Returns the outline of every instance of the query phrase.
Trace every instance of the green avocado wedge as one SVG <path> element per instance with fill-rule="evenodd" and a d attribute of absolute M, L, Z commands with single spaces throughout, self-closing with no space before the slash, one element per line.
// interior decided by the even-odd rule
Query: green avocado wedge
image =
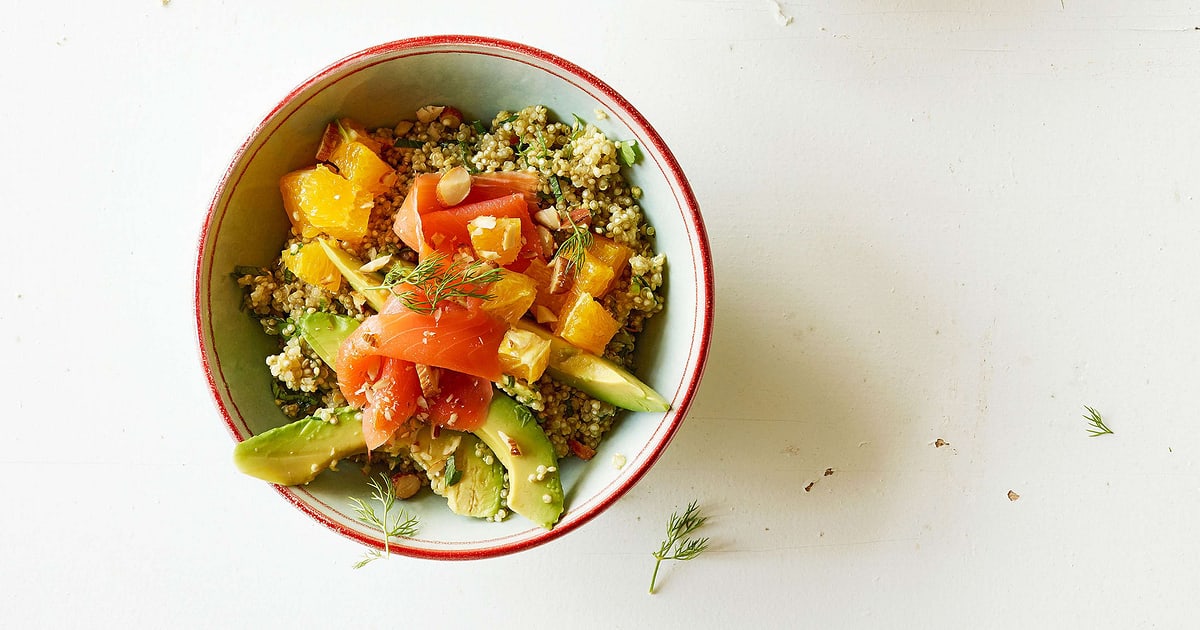
<path fill-rule="evenodd" d="M 253 436 L 235 446 L 233 458 L 236 466 L 243 473 L 278 485 L 297 485 L 309 483 L 321 472 L 338 460 L 367 450 L 361 431 L 361 421 L 357 420 L 355 408 L 342 408 L 328 421 L 315 417 L 309 417 Z"/>
<path fill-rule="evenodd" d="M 318 355 L 330 369 L 334 368 L 339 349 L 343 341 L 358 327 L 359 323 L 356 319 L 324 312 L 315 312 L 306 314 L 300 318 L 298 328 L 303 339 Z"/>
<path fill-rule="evenodd" d="M 596 398 L 626 410 L 652 412 L 669 411 L 670 405 L 663 397 L 635 376 L 612 361 L 583 350 L 550 333 L 536 324 L 525 320 L 520 320 L 514 325 L 549 340 L 551 345 L 547 372 L 557 381 L 580 390 Z"/>
<path fill-rule="evenodd" d="M 512 511 L 547 529 L 551 529 L 564 511 L 564 493 L 557 467 L 557 460 L 553 446 L 530 412 L 505 394 L 497 390 L 493 394 L 485 423 L 474 432 L 495 454 L 509 474 L 509 491 L 506 502 Z"/>

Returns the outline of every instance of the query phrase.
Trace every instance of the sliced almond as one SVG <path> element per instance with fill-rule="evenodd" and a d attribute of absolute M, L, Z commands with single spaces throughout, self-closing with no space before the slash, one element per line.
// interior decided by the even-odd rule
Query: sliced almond
<path fill-rule="evenodd" d="M 565 293 L 571 286 L 574 276 L 574 269 L 570 262 L 562 256 L 558 256 L 554 258 L 551 267 L 551 274 L 549 292 L 555 295 Z"/>
<path fill-rule="evenodd" d="M 586 208 L 580 207 L 570 211 L 570 219 L 577 225 L 586 226 L 590 225 L 591 219 L 590 211 Z"/>
<path fill-rule="evenodd" d="M 572 453 L 581 459 L 586 461 L 595 456 L 596 452 L 595 450 L 580 442 L 574 439 L 568 439 L 567 442 L 569 448 Z"/>
<path fill-rule="evenodd" d="M 504 443 L 508 445 L 510 454 L 514 456 L 521 456 L 522 452 L 517 442 L 502 431 L 497 431 L 498 435 Z"/>
<path fill-rule="evenodd" d="M 456 166 L 442 175 L 436 187 L 436 196 L 439 203 L 446 207 L 454 206 L 462 202 L 470 192 L 472 181 L 469 171 L 464 166 Z"/>
<path fill-rule="evenodd" d="M 427 398 L 432 398 L 436 396 L 439 390 L 439 373 L 437 369 L 424 364 L 415 364 L 415 369 L 423 395 Z"/>
<path fill-rule="evenodd" d="M 328 162 L 331 158 L 334 151 L 342 139 L 339 131 L 335 122 L 330 122 L 326 127 L 322 136 L 316 155 L 317 162 Z"/>
<path fill-rule="evenodd" d="M 411 473 L 394 475 L 391 479 L 393 488 L 393 492 L 396 499 L 403 500 L 413 497 L 420 489 L 422 484 L 418 476 Z"/>
<path fill-rule="evenodd" d="M 463 116 L 461 112 L 455 108 L 447 105 L 440 114 L 438 118 L 442 125 L 451 129 L 456 129 L 463 123 Z"/>
<path fill-rule="evenodd" d="M 537 322 L 541 324 L 557 322 L 559 317 L 548 307 L 541 305 L 536 305 L 534 308 L 534 315 Z"/>
<path fill-rule="evenodd" d="M 413 121 L 401 120 L 394 128 L 395 135 L 398 137 L 402 137 L 408 134 L 412 129 L 415 123 Z"/>
<path fill-rule="evenodd" d="M 539 243 L 542 249 L 542 253 L 545 258 L 549 258 L 554 255 L 555 249 L 555 244 L 553 235 L 549 229 L 541 225 L 536 225 L 535 228 L 539 238 Z"/>
<path fill-rule="evenodd" d="M 533 216 L 534 220 L 541 225 L 551 230 L 557 230 L 561 228 L 561 222 L 558 211 L 554 208 L 548 208 L 537 211 Z"/>
<path fill-rule="evenodd" d="M 439 106 L 429 105 L 421 108 L 416 111 L 417 119 L 422 123 L 427 124 L 439 118 L 445 108 L 444 106 Z"/>
<path fill-rule="evenodd" d="M 375 272 L 387 265 L 391 260 L 391 255 L 389 254 L 374 259 L 363 265 L 359 268 L 359 271 L 366 272 Z"/>

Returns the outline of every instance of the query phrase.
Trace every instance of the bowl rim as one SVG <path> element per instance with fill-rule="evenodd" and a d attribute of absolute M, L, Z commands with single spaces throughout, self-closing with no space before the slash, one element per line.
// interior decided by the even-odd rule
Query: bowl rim
<path fill-rule="evenodd" d="M 715 286 L 710 244 L 696 197 L 678 162 L 657 131 L 633 105 L 606 83 L 585 69 L 557 55 L 525 44 L 486 36 L 447 34 L 404 38 L 368 47 L 337 60 L 294 87 L 267 113 L 236 150 L 216 186 L 202 225 L 196 250 L 193 303 L 196 328 L 196 347 L 205 375 L 211 398 L 234 439 L 240 442 L 242 438 L 222 398 L 206 349 L 202 286 L 205 248 L 218 206 L 251 145 L 281 111 L 310 88 L 359 62 L 376 56 L 425 47 L 451 47 L 441 52 L 455 52 L 453 46 L 496 49 L 533 58 L 574 76 L 613 101 L 632 122 L 662 158 L 660 166 L 678 188 L 685 220 L 694 226 L 693 249 L 698 253 L 697 312 L 702 316 L 693 331 L 699 342 L 690 377 L 680 384 L 681 400 L 668 413 L 673 416 L 661 439 L 648 454 L 640 467 L 616 482 L 617 486 L 583 513 L 549 530 L 540 530 L 530 537 L 489 547 L 466 549 L 435 549 L 406 547 L 402 542 L 389 544 L 392 553 L 412 557 L 441 560 L 472 560 L 503 556 L 535 547 L 559 538 L 601 514 L 639 482 L 657 461 L 676 434 L 692 403 L 707 363 L 713 323 Z M 291 504 L 320 524 L 354 541 L 379 550 L 384 550 L 384 543 L 345 526 L 311 506 L 290 489 L 274 484 L 269 484 Z"/>

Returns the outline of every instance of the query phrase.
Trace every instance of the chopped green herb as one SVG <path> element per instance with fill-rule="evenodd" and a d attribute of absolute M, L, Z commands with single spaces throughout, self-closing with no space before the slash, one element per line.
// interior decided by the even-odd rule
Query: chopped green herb
<path fill-rule="evenodd" d="M 519 115 L 514 113 L 499 122 L 498 124 L 501 125 L 513 122 L 519 118 Z"/>
<path fill-rule="evenodd" d="M 239 265 L 234 267 L 232 275 L 235 278 L 240 278 L 248 275 L 253 276 L 270 275 L 270 271 L 266 268 L 262 267 Z"/>
<path fill-rule="evenodd" d="M 577 114 L 573 114 L 574 120 L 572 133 L 570 134 L 569 139 L 573 141 L 583 135 L 587 127 L 587 122 Z"/>
<path fill-rule="evenodd" d="M 307 392 L 291 390 L 281 385 L 279 381 L 273 379 L 271 383 L 272 394 L 278 405 L 287 405 L 296 404 L 301 415 L 308 415 L 309 411 L 315 410 L 321 406 L 321 399 L 320 394 L 313 392 Z"/>
<path fill-rule="evenodd" d="M 558 178 L 556 175 L 550 175 L 548 179 L 549 186 L 555 198 L 556 202 L 564 202 L 564 198 Z"/>
<path fill-rule="evenodd" d="M 1113 431 L 1107 427 L 1099 413 L 1093 408 L 1089 406 L 1084 406 L 1088 413 L 1083 416 L 1088 422 L 1090 427 L 1088 431 L 1090 437 L 1094 437 L 1107 434 L 1113 434 Z"/>
<path fill-rule="evenodd" d="M 483 135 L 487 133 L 486 128 L 480 120 L 475 120 L 471 122 L 471 125 L 475 131 L 479 135 Z"/>
<path fill-rule="evenodd" d="M 336 119 L 332 122 L 334 122 L 343 142 L 350 142 L 351 138 L 349 133 L 338 119 Z"/>
<path fill-rule="evenodd" d="M 452 456 L 447 459 L 445 471 L 445 482 L 447 486 L 455 486 L 461 479 L 462 475 L 462 471 L 457 468 L 456 463 L 456 458 Z"/>
<path fill-rule="evenodd" d="M 394 141 L 393 146 L 399 148 L 421 149 L 425 143 L 415 140 L 404 138 L 399 138 Z"/>
<path fill-rule="evenodd" d="M 619 150 L 619 156 L 622 162 L 627 166 L 633 166 L 639 161 L 642 155 L 640 148 L 636 140 L 630 140 L 626 141 L 621 141 L 616 143 Z"/>
<path fill-rule="evenodd" d="M 530 409 L 521 404 L 516 407 L 516 414 L 519 418 L 521 426 L 525 426 L 534 420 L 534 416 Z"/>
<path fill-rule="evenodd" d="M 475 166 L 472 160 L 469 158 L 466 145 L 463 141 L 458 143 L 462 163 L 469 173 L 474 174 L 480 173 L 479 171 Z"/>

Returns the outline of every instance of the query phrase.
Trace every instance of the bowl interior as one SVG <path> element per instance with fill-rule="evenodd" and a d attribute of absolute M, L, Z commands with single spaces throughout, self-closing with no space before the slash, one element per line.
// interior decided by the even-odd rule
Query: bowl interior
<path fill-rule="evenodd" d="M 349 116 L 371 127 L 393 124 L 426 104 L 454 104 L 470 119 L 489 121 L 501 110 L 515 111 L 530 104 L 546 104 L 555 118 L 570 122 L 573 113 L 596 124 L 613 139 L 637 139 L 645 158 L 627 174 L 631 183 L 643 188 L 642 208 L 656 231 L 656 248 L 667 256 L 666 309 L 649 321 L 638 351 L 638 374 L 673 404 L 669 413 L 623 413 L 591 462 L 568 458 L 561 467 L 568 508 L 555 530 L 543 530 L 516 516 L 497 524 L 455 516 L 440 497 L 426 496 L 410 504 L 422 519 L 418 536 L 391 545 L 394 552 L 423 557 L 466 559 L 507 553 L 545 542 L 587 521 L 628 489 L 658 456 L 683 418 L 703 368 L 711 322 L 711 265 L 707 242 L 692 193 L 670 153 L 642 117 L 608 87 L 571 64 L 546 53 L 507 42 L 466 37 L 443 37 L 401 41 L 370 49 L 335 64 L 296 89 L 264 121 L 239 152 L 215 196 L 199 249 L 196 292 L 200 345 L 214 397 L 237 440 L 288 422 L 273 402 L 264 358 L 275 351 L 274 343 L 241 307 L 241 292 L 231 274 L 238 265 L 266 265 L 279 253 L 288 231 L 277 184 L 280 175 L 311 164 L 322 129 L 335 116 Z M 339 471 L 324 473 L 307 486 L 279 489 L 287 499 L 322 523 L 365 544 L 381 546 L 379 535 L 354 519 L 348 497 L 369 495 L 361 469 L 343 465 Z M 627 458 L 623 468 L 613 466 L 614 454 Z M 597 109 L 609 117 L 597 120 Z"/>

